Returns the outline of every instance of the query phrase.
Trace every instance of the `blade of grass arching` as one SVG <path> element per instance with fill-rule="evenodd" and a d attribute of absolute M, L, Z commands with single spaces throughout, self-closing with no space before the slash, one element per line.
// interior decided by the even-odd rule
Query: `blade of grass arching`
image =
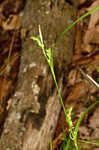
<path fill-rule="evenodd" d="M 65 29 L 61 34 L 58 39 L 60 40 L 64 35 L 67 31 L 68 31 L 76 24 L 83 19 L 97 10 L 99 10 L 99 6 L 97 7 L 92 9 L 86 13 L 76 20 Z"/>
<path fill-rule="evenodd" d="M 77 146 L 77 139 L 78 129 L 83 118 L 84 118 L 85 114 L 87 114 L 89 110 L 93 108 L 95 105 L 99 103 L 99 100 L 89 106 L 86 110 L 81 116 L 78 121 L 74 130 L 74 141 Z"/>

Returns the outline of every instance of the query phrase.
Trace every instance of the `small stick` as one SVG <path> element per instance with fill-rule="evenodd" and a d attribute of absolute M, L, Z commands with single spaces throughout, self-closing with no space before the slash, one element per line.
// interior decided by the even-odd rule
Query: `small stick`
<path fill-rule="evenodd" d="M 97 87 L 99 88 L 99 84 L 90 76 L 84 72 L 81 68 L 77 67 L 81 74 L 89 81 Z"/>

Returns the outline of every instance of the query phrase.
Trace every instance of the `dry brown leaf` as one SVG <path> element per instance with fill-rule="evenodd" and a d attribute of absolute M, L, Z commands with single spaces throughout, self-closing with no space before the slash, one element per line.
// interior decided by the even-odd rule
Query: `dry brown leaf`
<path fill-rule="evenodd" d="M 80 82 L 76 84 L 75 84 L 73 88 L 69 94 L 69 95 L 66 100 L 67 102 L 72 100 L 76 100 L 80 98 L 80 97 L 84 97 L 88 91 L 88 87 L 86 86 L 88 86 L 85 82 L 81 81 L 83 82 Z"/>
<path fill-rule="evenodd" d="M 98 23 L 99 19 L 99 10 L 98 10 L 93 13 L 91 15 L 88 27 L 88 29 L 94 28 L 97 23 Z M 87 8 L 87 11 L 91 11 L 90 10 L 99 6 L 99 0 L 96 0 L 96 2 L 95 0 L 89 8 Z"/>
<path fill-rule="evenodd" d="M 68 82 L 69 86 L 72 86 L 77 83 L 81 81 L 81 77 L 80 79 L 81 75 L 80 77 L 80 71 L 79 73 L 77 69 L 72 69 L 69 74 L 68 78 Z"/>
<path fill-rule="evenodd" d="M 5 118 L 7 111 L 7 107 L 6 109 L 8 99 L 10 94 L 12 94 L 15 84 L 16 79 L 18 74 L 19 68 L 19 55 L 21 46 L 20 43 L 21 45 L 20 36 L 20 31 L 16 31 L 15 34 L 15 38 L 13 43 L 10 58 L 8 63 L 8 61 L 4 61 L 8 58 L 8 54 L 10 47 L 10 45 L 12 41 L 13 34 L 10 30 L 10 32 L 3 32 L 2 30 L 0 37 L 0 44 L 2 52 L 1 50 L 0 55 L 0 125 L 2 124 L 5 119 Z M 9 65 L 10 66 L 10 70 L 7 70 L 7 66 Z"/>
<path fill-rule="evenodd" d="M 91 15 L 89 22 L 88 29 L 84 36 L 83 41 L 84 42 L 83 46 L 83 50 L 89 53 L 90 52 L 93 50 L 90 46 L 90 43 L 99 44 L 99 25 L 97 25 L 99 20 L 99 10 L 98 10 L 93 13 Z M 99 0 L 95 0 L 97 1 L 94 1 L 90 7 L 85 10 L 90 11 L 92 9 L 97 7 L 98 5 L 99 7 Z"/>
<path fill-rule="evenodd" d="M 98 24 L 94 30 L 93 35 L 91 42 L 97 44 L 99 44 L 99 26 Z"/>
<path fill-rule="evenodd" d="M 11 0 L 2 0 L 2 2 L 0 4 L 0 13 L 1 13 L 5 16 L 7 17 L 11 14 L 18 14 L 24 6 L 24 2 L 26 1 L 22 0 L 13 0 L 15 1 Z"/>
<path fill-rule="evenodd" d="M 2 23 L 2 26 L 4 30 L 8 30 L 19 29 L 21 26 L 21 16 L 17 15 L 10 15 L 8 19 Z"/>
<path fill-rule="evenodd" d="M 86 33 L 84 37 L 84 43 L 83 50 L 89 52 L 93 51 L 92 50 L 92 46 L 91 48 L 90 43 L 97 44 L 99 44 L 99 26 L 98 24 L 95 28 L 89 29 Z"/>
<path fill-rule="evenodd" d="M 87 1 L 85 0 L 80 0 L 80 2 L 78 3 L 82 4 Z"/>
<path fill-rule="evenodd" d="M 72 60 L 72 66 L 74 62 L 75 63 L 78 61 L 76 60 L 81 60 L 79 59 L 83 57 L 83 55 L 79 54 L 75 55 L 73 55 Z"/>
<path fill-rule="evenodd" d="M 70 85 L 74 85 L 76 80 L 77 72 L 77 70 L 76 69 L 72 69 L 69 74 L 68 79 L 69 86 Z"/>
<path fill-rule="evenodd" d="M 2 26 L 2 24 L 5 18 L 2 14 L 1 12 L 0 15 L 0 26 Z"/>

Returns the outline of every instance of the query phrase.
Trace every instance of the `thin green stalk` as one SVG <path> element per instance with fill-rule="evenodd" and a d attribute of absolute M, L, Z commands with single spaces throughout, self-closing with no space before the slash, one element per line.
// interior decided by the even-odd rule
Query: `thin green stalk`
<path fill-rule="evenodd" d="M 65 145 L 64 150 L 69 150 L 71 143 L 70 144 L 71 140 L 69 137 L 67 140 L 66 147 Z"/>
<path fill-rule="evenodd" d="M 66 112 L 65 105 L 64 105 L 62 97 L 57 83 L 55 74 L 54 69 L 50 67 L 54 81 L 56 86 L 59 97 L 60 101 L 61 104 L 65 115 L 65 117 L 67 113 Z"/>
<path fill-rule="evenodd" d="M 50 150 L 52 150 L 52 138 L 50 136 Z"/>

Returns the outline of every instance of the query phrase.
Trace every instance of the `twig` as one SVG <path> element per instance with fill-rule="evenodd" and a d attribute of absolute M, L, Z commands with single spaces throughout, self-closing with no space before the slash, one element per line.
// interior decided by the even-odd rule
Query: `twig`
<path fill-rule="evenodd" d="M 77 68 L 80 72 L 88 81 L 94 85 L 99 88 L 99 84 L 90 76 L 84 72 L 81 68 L 77 67 Z"/>

